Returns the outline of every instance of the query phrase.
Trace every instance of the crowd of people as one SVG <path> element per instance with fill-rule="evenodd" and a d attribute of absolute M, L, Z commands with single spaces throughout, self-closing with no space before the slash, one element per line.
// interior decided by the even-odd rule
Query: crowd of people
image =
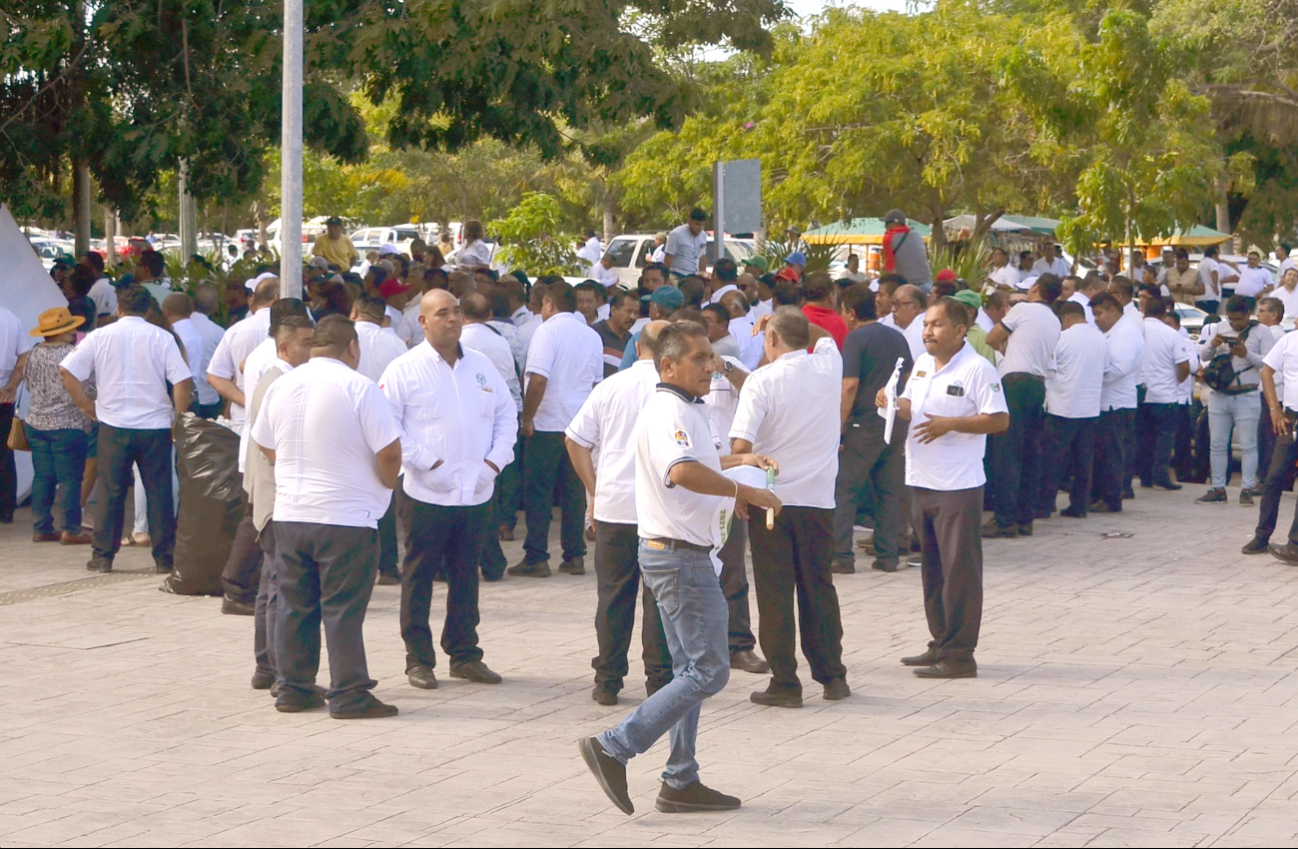
<path fill-rule="evenodd" d="M 700 784 L 695 749 L 700 703 L 725 687 L 732 669 L 770 678 L 749 696 L 755 704 L 792 709 L 804 704 L 798 645 L 825 700 L 850 698 L 835 575 L 854 574 L 860 555 L 883 573 L 918 565 L 930 638 L 926 650 L 899 660 L 923 678 L 974 678 L 983 602 L 982 539 L 1031 536 L 1036 520 L 1121 512 L 1135 483 L 1174 491 L 1197 474 L 1211 484 L 1199 503 L 1226 502 L 1233 442 L 1241 449 L 1242 505 L 1262 495 L 1256 537 L 1244 548 L 1298 563 L 1298 514 L 1285 544 L 1269 543 L 1298 455 L 1298 342 L 1280 330 L 1298 279 L 1291 262 L 1276 285 L 1250 264 L 1234 273 L 1237 291 L 1193 342 L 1174 310 L 1179 299 L 1214 307 L 1227 271 L 1209 257 L 1191 277 L 1183 254 L 1171 254 L 1161 272 L 1111 253 L 1082 276 L 1048 244 L 1039 257 L 995 250 L 983 280 L 934 273 L 900 210 L 889 211 L 882 272 L 872 280 L 853 263 L 838 280 L 793 249 L 776 270 L 764 258 L 707 260 L 706 214 L 697 209 L 664 237 L 633 291 L 593 274 L 584 282 L 492 270 L 481 224 L 469 221 L 454 266 L 435 245 L 375 254 L 363 263 L 335 218 L 303 268 L 303 299 L 285 297 L 275 269 L 257 268 L 224 291 L 209 282 L 156 299 L 142 283 L 166 284 L 159 255 L 144 250 L 130 280 L 113 282 L 95 253 L 54 273 L 69 300 L 28 328 L 0 307 L 0 428 L 9 431 L 19 386 L 31 392 L 22 427 L 33 458 L 33 542 L 91 546 L 88 570 L 110 573 L 121 545 L 149 545 L 158 573 L 173 569 L 177 502 L 172 427 L 186 412 L 238 431 L 245 506 L 222 576 L 224 613 L 254 617 L 252 687 L 271 692 L 281 713 L 326 708 L 335 719 L 386 717 L 398 710 L 374 697 L 361 631 L 374 585 L 401 585 L 400 628 L 411 687 L 438 687 L 430 610 L 435 580 L 447 583 L 440 643 L 452 677 L 499 685 L 478 637 L 480 581 L 552 578 L 549 524 L 560 509 L 558 573 L 583 576 L 591 544 L 596 585 L 592 700 L 617 705 L 638 620 L 647 698 L 615 728 L 580 742 L 583 757 L 614 805 L 631 812 L 624 765 L 667 733 L 672 741 L 657 805 L 664 812 L 734 808 L 740 801 Z M 7 449 L 0 464 L 0 521 L 14 521 L 14 461 Z M 520 512 L 527 527 L 521 562 L 507 565 L 500 542 L 514 540 Z M 1204 406 L 1210 450 L 1195 449 L 1191 407 Z M 592 232 L 583 246 L 594 271 L 607 265 Z M 323 630 L 330 687 L 316 684 Z M 126 531 L 126 499 L 133 486 L 135 527 Z M 752 628 L 748 562 L 759 616 Z"/>

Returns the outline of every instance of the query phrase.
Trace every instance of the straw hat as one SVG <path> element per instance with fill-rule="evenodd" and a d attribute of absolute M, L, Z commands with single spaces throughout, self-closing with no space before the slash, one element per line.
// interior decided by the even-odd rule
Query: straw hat
<path fill-rule="evenodd" d="M 69 310 L 65 307 L 57 307 L 45 311 L 40 314 L 38 327 L 30 331 L 30 336 L 45 337 L 61 335 L 82 325 L 86 320 L 81 316 L 72 316 Z"/>

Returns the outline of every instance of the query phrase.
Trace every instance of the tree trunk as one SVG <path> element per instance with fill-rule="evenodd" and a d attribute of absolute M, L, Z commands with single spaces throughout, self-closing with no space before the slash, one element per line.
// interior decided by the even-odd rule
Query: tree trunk
<path fill-rule="evenodd" d="M 930 252 L 930 257 L 935 251 L 944 250 L 947 246 L 947 241 L 944 226 L 944 210 L 942 206 L 935 204 L 932 209 L 933 219 L 931 226 L 931 237 L 929 246 Z"/>
<path fill-rule="evenodd" d="M 182 259 L 187 264 L 191 256 L 197 253 L 197 212 L 195 199 L 187 190 L 188 161 L 180 160 L 177 177 L 178 193 L 178 220 Z"/>
<path fill-rule="evenodd" d="M 993 224 L 1001 217 L 1005 214 L 1005 210 L 1002 208 L 986 215 L 979 213 L 975 213 L 975 225 L 970 238 L 971 245 L 977 245 L 987 238 Z"/>
<path fill-rule="evenodd" d="M 115 243 L 118 230 L 116 213 L 111 207 L 104 206 L 106 245 L 106 257 L 105 262 L 107 267 L 117 266 L 118 260 Z"/>
<path fill-rule="evenodd" d="M 602 199 L 603 227 L 603 245 L 608 246 L 616 235 L 615 227 L 616 201 L 606 182 L 605 181 Z"/>
<path fill-rule="evenodd" d="M 88 163 L 77 157 L 73 162 L 73 193 L 75 253 L 79 257 L 88 251 L 91 232 L 91 182 Z"/>
<path fill-rule="evenodd" d="M 1223 172 L 1217 181 L 1216 190 L 1215 212 L 1216 220 L 1216 229 L 1223 233 L 1232 233 L 1230 221 L 1228 198 L 1228 176 Z M 1238 246 L 1232 247 L 1232 252 L 1238 252 Z"/>
<path fill-rule="evenodd" d="M 267 226 L 269 222 L 266 216 L 266 210 L 260 199 L 253 202 L 252 212 L 257 225 L 258 235 L 256 248 L 259 249 L 269 244 L 269 239 L 267 230 Z"/>

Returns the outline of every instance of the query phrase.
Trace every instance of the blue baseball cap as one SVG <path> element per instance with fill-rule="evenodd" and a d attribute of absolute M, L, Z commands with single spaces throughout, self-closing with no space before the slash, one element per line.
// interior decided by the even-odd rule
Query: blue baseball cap
<path fill-rule="evenodd" d="M 665 285 L 660 287 L 645 299 L 663 309 L 675 310 L 680 309 L 684 306 L 685 300 L 683 293 L 676 287 L 671 285 Z"/>
<path fill-rule="evenodd" d="M 804 254 L 800 251 L 794 251 L 787 256 L 784 260 L 786 264 L 793 264 L 800 265 L 804 267 L 807 265 L 807 260 Z"/>

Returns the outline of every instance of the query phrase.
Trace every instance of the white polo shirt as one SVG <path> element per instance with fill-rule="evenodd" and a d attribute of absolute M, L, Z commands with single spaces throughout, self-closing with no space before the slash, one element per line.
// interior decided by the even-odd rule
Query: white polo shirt
<path fill-rule="evenodd" d="M 172 323 L 171 328 L 183 345 L 185 358 L 194 380 L 194 387 L 198 403 L 206 405 L 215 403 L 220 397 L 207 381 L 206 372 L 210 357 L 202 336 L 191 319 L 185 318 Z"/>
<path fill-rule="evenodd" d="M 414 298 L 406 306 L 402 312 L 400 320 L 394 323 L 393 327 L 399 339 L 409 348 L 424 340 L 423 329 L 418 320 L 421 313 L 421 298 Z"/>
<path fill-rule="evenodd" d="M 905 329 L 895 326 L 895 320 L 893 326 L 901 332 L 905 338 L 911 353 L 912 360 L 916 360 L 926 352 L 922 337 L 924 320 L 924 314 L 922 313 L 912 319 L 911 323 Z"/>
<path fill-rule="evenodd" d="M 843 364 L 836 344 L 830 336 L 817 339 L 813 354 L 802 350 L 788 353 L 754 372 L 746 379 L 729 435 L 730 440 L 743 439 L 752 443 L 754 452 L 772 457 L 780 464 L 775 482 L 775 493 L 785 506 L 832 509 L 835 505 L 834 493 L 840 437 L 839 410 Z"/>
<path fill-rule="evenodd" d="M 1197 268 L 1198 280 L 1204 287 L 1204 294 L 1195 296 L 1197 300 L 1206 300 L 1215 301 L 1220 300 L 1221 296 L 1220 282 L 1214 285 L 1211 274 L 1214 270 L 1218 273 L 1218 281 L 1227 275 L 1229 268 L 1208 257 L 1204 257 L 1198 264 Z"/>
<path fill-rule="evenodd" d="M 1069 302 L 1077 303 L 1081 305 L 1084 311 L 1086 320 L 1090 325 L 1094 326 L 1095 322 L 1093 312 L 1090 303 L 1090 298 L 1080 292 L 1076 292 L 1068 298 Z"/>
<path fill-rule="evenodd" d="M 679 463 L 695 461 L 720 474 L 720 457 L 710 435 L 704 408 L 674 387 L 660 386 L 645 403 L 635 430 L 635 497 L 639 537 L 646 539 L 672 539 L 719 549 L 724 540 L 723 529 L 715 519 L 720 504 L 728 527 L 728 514 L 733 508 L 733 498 L 699 494 L 673 484 L 669 477 L 671 469 Z"/>
<path fill-rule="evenodd" d="M 713 373 L 709 394 L 703 398 L 715 442 L 721 456 L 726 456 L 731 453 L 729 437 L 738 408 L 740 390 L 736 389 L 724 373 Z M 722 356 L 723 361 L 730 362 L 733 366 L 742 368 L 744 364 L 735 358 Z"/>
<path fill-rule="evenodd" d="M 1298 333 L 1289 333 L 1273 346 L 1264 359 L 1264 364 L 1274 369 L 1277 392 L 1283 406 L 1289 410 L 1298 410 Z"/>
<path fill-rule="evenodd" d="M 1019 373 L 1045 378 L 1051 369 L 1054 351 L 1060 337 L 1061 327 L 1058 319 L 1047 304 L 1036 302 L 1015 304 L 1001 321 L 1001 325 L 1010 333 L 1005 352 L 998 366 L 998 371 L 1002 376 Z"/>
<path fill-rule="evenodd" d="M 1070 264 L 1061 256 L 1057 256 L 1052 260 L 1048 261 L 1043 257 L 1036 260 L 1033 266 L 1034 273 L 1038 276 L 1045 273 L 1051 273 L 1062 279 L 1070 274 L 1071 270 Z"/>
<path fill-rule="evenodd" d="M 1274 286 L 1275 281 L 1269 269 L 1263 267 L 1253 268 L 1246 265 L 1241 267 L 1238 272 L 1238 280 L 1235 286 L 1234 294 L 1249 297 L 1258 298 L 1266 288 Z"/>
<path fill-rule="evenodd" d="M 990 332 L 995 325 L 983 308 L 979 306 L 975 323 L 986 332 Z"/>
<path fill-rule="evenodd" d="M 612 375 L 595 387 L 566 430 L 566 435 L 583 448 L 597 452 L 594 515 L 596 521 L 630 525 L 637 524 L 636 495 L 636 430 L 638 420 L 657 387 L 659 376 L 652 360 L 639 359 L 629 368 Z"/>
<path fill-rule="evenodd" d="M 206 373 L 217 348 L 226 331 L 223 327 L 213 321 L 206 315 L 196 310 L 191 314 L 190 319 L 203 340 L 205 360 L 203 380 L 206 384 Z"/>
<path fill-rule="evenodd" d="M 375 455 L 400 437 L 400 429 L 377 385 L 337 359 L 318 357 L 278 378 L 267 390 L 250 435 L 255 443 L 275 451 L 276 496 L 273 519 L 278 522 L 297 522 L 374 529 L 391 501 L 392 493 L 379 479 Z"/>
<path fill-rule="evenodd" d="M 1104 335 L 1107 343 L 1107 357 L 1104 370 L 1100 410 L 1105 411 L 1137 408 L 1138 400 L 1137 388 L 1140 382 L 1144 348 L 1143 328 L 1124 316 Z"/>
<path fill-rule="evenodd" d="M 208 374 L 220 378 L 234 381 L 240 390 L 246 394 L 252 390 L 244 381 L 240 367 L 250 353 L 269 337 L 270 307 L 266 306 L 249 315 L 229 328 L 221 339 L 208 366 Z M 244 421 L 246 413 L 243 405 L 231 403 L 229 415 L 232 422 L 237 425 Z"/>
<path fill-rule="evenodd" d="M 598 333 L 587 325 L 584 318 L 575 313 L 559 312 L 546 321 L 536 330 L 528 349 L 526 376 L 538 375 L 547 379 L 546 391 L 532 422 L 536 431 L 562 433 L 595 387 L 603 378 L 603 343 Z"/>
<path fill-rule="evenodd" d="M 1018 270 L 1008 263 L 1004 266 L 994 270 L 988 275 L 990 280 L 999 288 L 1002 287 L 1009 289 L 1015 289 L 1019 287 L 1020 277 Z"/>
<path fill-rule="evenodd" d="M 26 332 L 16 314 L 0 304 L 0 386 L 6 385 L 12 377 L 18 358 L 33 348 L 38 339 Z"/>
<path fill-rule="evenodd" d="M 251 351 L 244 360 L 240 375 L 243 384 L 254 391 L 267 371 L 277 364 L 285 363 L 278 357 L 278 347 L 274 339 L 268 337 Z M 246 472 L 246 457 L 249 451 L 249 427 L 243 427 L 240 432 L 240 446 L 238 467 L 241 474 Z"/>
<path fill-rule="evenodd" d="M 1144 364 L 1142 368 L 1142 382 L 1146 387 L 1145 403 L 1174 404 L 1178 402 L 1178 389 L 1177 364 L 1189 362 L 1189 357 L 1177 332 L 1158 318 L 1145 318 L 1145 345 Z"/>
<path fill-rule="evenodd" d="M 1284 306 L 1284 319 L 1292 319 L 1298 316 L 1298 286 L 1291 292 L 1282 286 L 1279 286 L 1270 293 L 1270 297 L 1278 298 Z"/>
<path fill-rule="evenodd" d="M 409 350 L 399 337 L 389 330 L 369 321 L 362 320 L 354 323 L 358 338 L 360 356 L 357 371 L 366 377 L 377 383 L 380 377 L 391 362 Z"/>
<path fill-rule="evenodd" d="M 932 416 L 961 417 L 1008 412 L 999 376 L 995 368 L 966 342 L 959 352 L 939 371 L 934 356 L 926 353 L 916 361 L 901 397 L 911 401 L 910 425 L 906 446 L 906 485 L 940 491 L 957 491 L 983 486 L 986 481 L 983 465 L 986 442 L 986 434 L 948 433 L 930 443 L 923 444 L 916 438 L 917 426 Z"/>
<path fill-rule="evenodd" d="M 1090 324 L 1082 323 L 1061 332 L 1055 354 L 1054 370 L 1046 377 L 1045 412 L 1063 418 L 1076 419 L 1099 417 L 1105 365 L 1108 358 L 1108 347 L 1103 334 Z"/>
<path fill-rule="evenodd" d="M 148 430 L 166 430 L 172 426 L 174 411 L 172 400 L 167 394 L 166 383 L 177 384 L 193 377 L 171 334 L 138 316 L 123 316 L 113 323 L 91 333 L 62 361 L 61 366 L 82 382 L 93 376 L 97 384 L 96 417 L 105 424 L 117 428 Z"/>
<path fill-rule="evenodd" d="M 99 277 L 86 294 L 94 303 L 96 310 L 96 316 L 112 315 L 116 314 L 118 305 L 116 291 L 108 277 Z"/>
<path fill-rule="evenodd" d="M 1182 349 L 1187 356 L 1190 366 L 1190 372 L 1186 379 L 1178 385 L 1177 404 L 1187 405 L 1192 401 L 1195 375 L 1199 368 L 1200 360 L 1197 347 L 1185 329 L 1181 328 L 1178 332 Z M 1260 374 L 1260 367 L 1257 372 Z"/>
<path fill-rule="evenodd" d="M 446 506 L 473 506 L 485 503 L 493 494 L 495 474 L 486 463 L 489 459 L 501 471 L 511 462 L 518 429 L 517 412 L 509 391 L 490 359 L 482 353 L 460 344 L 460 356 L 451 367 L 426 340 L 392 362 L 379 379 L 382 391 L 401 430 L 405 495 L 425 503 Z"/>

